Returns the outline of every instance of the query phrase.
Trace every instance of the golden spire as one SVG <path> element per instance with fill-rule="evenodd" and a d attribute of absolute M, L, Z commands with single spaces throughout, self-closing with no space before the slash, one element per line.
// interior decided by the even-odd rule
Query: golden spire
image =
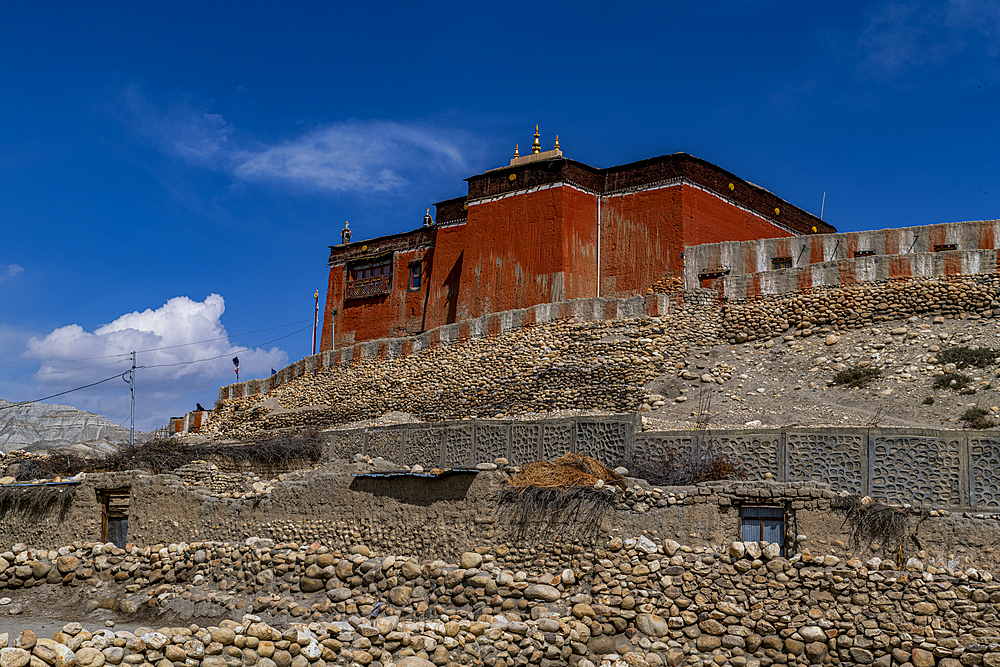
<path fill-rule="evenodd" d="M 540 145 L 539 138 L 538 125 L 536 125 L 534 136 L 534 141 L 532 147 L 532 153 L 536 154 L 540 152 Z"/>
<path fill-rule="evenodd" d="M 556 150 L 560 150 L 559 141 L 558 135 L 556 135 L 555 140 L 554 149 Z"/>
<path fill-rule="evenodd" d="M 514 158 L 518 158 L 519 156 L 519 146 L 517 143 L 515 147 Z"/>

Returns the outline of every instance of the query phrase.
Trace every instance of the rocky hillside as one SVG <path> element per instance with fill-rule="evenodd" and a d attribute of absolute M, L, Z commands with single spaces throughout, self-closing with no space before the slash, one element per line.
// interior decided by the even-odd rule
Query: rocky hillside
<path fill-rule="evenodd" d="M 68 406 L 36 403 L 14 407 L 10 402 L 0 399 L 0 454 L 17 449 L 36 451 L 70 447 L 79 451 L 111 451 L 119 444 L 127 443 L 129 436 L 128 430 L 101 416 Z"/>
<path fill-rule="evenodd" d="M 982 428 L 1000 409 L 995 359 L 987 353 L 972 364 L 949 361 L 952 355 L 970 354 L 977 348 L 1000 349 L 1000 280 L 995 276 L 965 276 L 934 280 L 895 280 L 874 285 L 828 288 L 746 302 L 683 306 L 667 316 L 614 321 L 555 321 L 499 336 L 469 340 L 395 359 L 369 359 L 297 379 L 266 396 L 230 401 L 213 414 L 207 429 L 218 437 L 247 437 L 264 430 L 292 426 L 372 422 L 394 412 L 406 419 L 516 418 L 543 414 L 640 412 L 654 428 L 822 426 L 888 426 L 964 428 L 969 409 L 983 410 Z M 837 373 L 852 371 L 871 376 L 866 385 L 854 388 L 837 382 Z"/>

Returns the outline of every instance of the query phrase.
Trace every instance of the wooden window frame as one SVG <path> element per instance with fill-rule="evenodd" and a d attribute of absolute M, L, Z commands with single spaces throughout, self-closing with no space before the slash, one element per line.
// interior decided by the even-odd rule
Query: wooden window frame
<path fill-rule="evenodd" d="M 407 292 L 417 292 L 421 290 L 423 285 L 422 280 L 422 261 L 410 262 L 409 269 L 409 273 L 407 285 Z M 417 285 L 413 285 L 415 281 Z"/>
<path fill-rule="evenodd" d="M 392 292 L 394 254 L 390 252 L 358 259 L 347 264 L 346 269 L 346 279 L 345 300 L 362 299 L 380 296 L 388 294 Z"/>
<path fill-rule="evenodd" d="M 934 246 L 934 252 L 953 251 L 958 250 L 957 244 L 939 244 Z"/>
<path fill-rule="evenodd" d="M 101 507 L 102 520 L 101 529 L 101 541 L 106 544 L 109 540 L 109 520 L 116 519 L 122 519 L 126 521 L 126 538 L 127 536 L 127 525 L 130 495 L 130 487 L 123 487 L 114 489 L 102 489 L 97 491 L 98 500 Z M 114 506 L 114 500 L 125 498 L 125 505 L 123 509 L 120 503 Z"/>
<path fill-rule="evenodd" d="M 771 259 L 772 270 L 778 270 L 790 268 L 793 268 L 793 261 L 791 257 L 775 257 Z"/>
<path fill-rule="evenodd" d="M 784 557 L 786 550 L 785 534 L 789 520 L 788 513 L 785 507 L 775 505 L 749 504 L 739 505 L 739 533 L 742 541 L 763 541 L 763 519 L 780 519 L 780 528 L 779 541 L 773 542 L 779 545 L 780 553 Z M 744 526 L 745 522 L 758 526 L 757 532 L 758 540 L 744 540 Z M 760 512 L 762 516 L 745 516 L 747 510 Z M 763 516 L 766 512 L 775 516 Z"/>

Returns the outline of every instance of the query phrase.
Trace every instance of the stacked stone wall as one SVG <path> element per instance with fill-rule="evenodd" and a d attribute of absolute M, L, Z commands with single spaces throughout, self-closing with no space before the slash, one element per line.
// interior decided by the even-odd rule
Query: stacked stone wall
<path fill-rule="evenodd" d="M 990 274 L 922 279 L 917 278 L 893 280 L 861 285 L 810 288 L 799 293 L 765 296 L 721 303 L 722 336 L 731 343 L 765 340 L 785 335 L 804 337 L 908 318 L 912 316 L 973 319 L 993 318 L 1000 310 L 1000 276 Z"/>
<path fill-rule="evenodd" d="M 588 667 L 602 660 L 635 667 L 717 664 L 763 667 L 779 664 L 950 667 L 1000 664 L 1000 588 L 988 571 L 930 566 L 913 557 L 899 568 L 891 561 L 803 553 L 785 558 L 775 544 L 733 541 L 710 551 L 642 535 L 534 549 L 530 559 L 516 558 L 507 545 L 485 546 L 452 559 L 423 560 L 395 550 L 382 551 L 360 543 L 343 550 L 251 538 L 244 543 L 188 542 L 124 548 L 80 542 L 53 550 L 28 549 L 24 544 L 0 554 L 0 590 L 9 595 L 76 589 L 83 600 L 82 614 L 101 607 L 128 617 L 237 616 L 213 626 L 88 631 L 71 622 L 49 640 L 27 633 L 0 636 L 4 662 L 27 665 L 31 657 L 58 665 L 184 664 L 188 667 L 318 667 L 353 664 L 481 664 L 493 667 L 574 665 Z"/>

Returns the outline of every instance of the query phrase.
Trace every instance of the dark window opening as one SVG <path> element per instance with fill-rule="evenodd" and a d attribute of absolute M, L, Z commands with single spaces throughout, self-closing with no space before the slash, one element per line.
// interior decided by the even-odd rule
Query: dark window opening
<path fill-rule="evenodd" d="M 934 246 L 934 251 L 936 252 L 957 250 L 957 244 L 941 244 Z"/>
<path fill-rule="evenodd" d="M 388 254 L 357 261 L 348 266 L 345 299 L 356 299 L 382 295 L 390 293 L 392 288 L 392 254 Z"/>
<path fill-rule="evenodd" d="M 422 263 L 419 262 L 410 264 L 409 269 L 408 291 L 418 291 L 421 287 L 422 267 Z"/>
<path fill-rule="evenodd" d="M 859 257 L 876 255 L 874 250 L 859 250 L 854 252 L 854 257 Z"/>
<path fill-rule="evenodd" d="M 129 488 L 98 491 L 98 498 L 102 508 L 102 533 L 101 538 L 104 543 L 110 542 L 123 549 L 126 544 L 128 528 L 128 512 L 130 493 Z"/>
<path fill-rule="evenodd" d="M 770 506 L 744 506 L 740 508 L 741 531 L 741 542 L 762 542 L 779 544 L 782 556 L 784 554 L 784 532 L 785 514 L 783 508 Z"/>
<path fill-rule="evenodd" d="M 772 266 L 772 270 L 776 270 L 788 268 L 792 268 L 792 257 L 776 257 L 771 260 Z"/>

